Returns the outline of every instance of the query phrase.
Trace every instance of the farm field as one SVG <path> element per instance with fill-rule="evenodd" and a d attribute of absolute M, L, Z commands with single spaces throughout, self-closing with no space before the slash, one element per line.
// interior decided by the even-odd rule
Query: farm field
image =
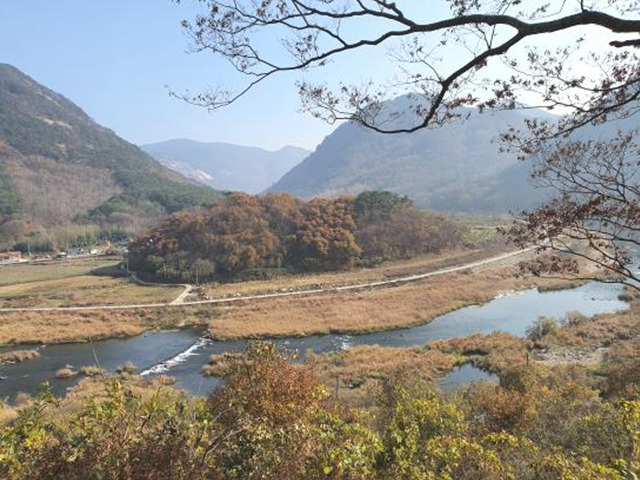
<path fill-rule="evenodd" d="M 8 264 L 0 265 L 0 286 L 38 282 L 88 275 L 95 270 L 116 267 L 122 259 L 118 257 L 89 257 L 85 258 L 64 260 L 54 260 L 38 262 Z"/>
<path fill-rule="evenodd" d="M 92 274 L 92 272 L 115 267 L 120 260 L 99 258 L 40 263 L 7 265 L 0 268 L 0 308 L 34 308 L 124 304 L 169 302 L 176 298 L 184 288 L 180 286 L 139 285 L 124 277 L 112 277 Z"/>

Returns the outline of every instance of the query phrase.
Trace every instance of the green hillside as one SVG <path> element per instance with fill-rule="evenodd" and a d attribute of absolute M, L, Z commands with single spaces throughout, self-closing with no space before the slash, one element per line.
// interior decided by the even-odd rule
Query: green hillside
<path fill-rule="evenodd" d="M 193 206 L 210 204 L 220 197 L 221 193 L 187 179 L 163 166 L 136 146 L 118 137 L 114 132 L 99 125 L 77 106 L 61 95 L 48 89 L 10 65 L 0 64 L 0 192 L 0 243 L 6 244 L 37 232 L 67 229 L 72 225 L 90 229 L 112 229 L 137 230 L 158 222 L 168 214 Z"/>

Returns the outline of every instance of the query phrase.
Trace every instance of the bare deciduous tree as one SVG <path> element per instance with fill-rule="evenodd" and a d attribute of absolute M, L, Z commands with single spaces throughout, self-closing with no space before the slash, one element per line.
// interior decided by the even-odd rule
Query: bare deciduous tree
<path fill-rule="evenodd" d="M 366 0 L 199 0 L 207 12 L 184 24 L 196 51 L 208 51 L 225 58 L 246 80 L 245 86 L 234 92 L 219 90 L 182 98 L 211 109 L 229 105 L 269 78 L 284 72 L 303 72 L 323 66 L 339 56 L 369 48 L 391 48 L 399 66 L 393 86 L 370 83 L 364 87 L 342 84 L 337 87 L 301 81 L 298 85 L 304 107 L 314 115 L 330 122 L 347 119 L 382 133 L 409 133 L 470 115 L 472 106 L 480 111 L 537 107 L 562 112 L 558 119 L 528 118 L 524 131 L 512 130 L 501 133 L 505 146 L 523 157 L 539 159 L 533 176 L 554 189 L 556 196 L 534 212 L 522 214 L 521 221 L 509 233 L 514 242 L 522 243 L 552 238 L 551 249 L 584 256 L 563 240 L 575 238 L 592 246 L 588 259 L 631 280 L 637 280 L 626 245 L 636 245 L 639 220 L 636 172 L 638 153 L 632 134 L 601 143 L 578 141 L 574 133 L 581 128 L 630 117 L 640 109 L 640 0 L 551 0 L 544 2 L 521 0 L 441 0 L 451 14 L 436 21 L 410 1 Z M 410 102 L 402 104 L 402 111 L 389 111 L 383 102 L 393 93 L 409 93 Z M 562 256 L 551 256 L 552 264 L 533 266 L 534 273 L 572 267 Z M 273 48 L 273 41 L 282 46 L 282 51 Z"/>
<path fill-rule="evenodd" d="M 411 109 L 417 122 L 398 128 L 385 128 L 376 123 L 376 116 L 386 92 L 344 84 L 336 91 L 323 86 L 300 82 L 300 92 L 305 105 L 317 115 L 331 121 L 342 119 L 355 120 L 370 128 L 387 133 L 411 132 L 457 117 L 461 106 L 485 108 L 516 108 L 521 92 L 536 92 L 546 108 L 568 107 L 575 113 L 556 125 L 556 130 L 567 131 L 589 122 L 602 120 L 621 106 L 634 102 L 640 94 L 638 60 L 635 48 L 640 46 L 640 18 L 631 18 L 638 10 L 639 0 L 550 1 L 546 3 L 517 0 L 441 0 L 451 10 L 450 18 L 434 21 L 409 15 L 411 2 L 392 2 L 384 0 L 200 0 L 208 12 L 182 24 L 192 38 L 194 50 L 211 52 L 224 58 L 247 80 L 245 87 L 235 92 L 219 90 L 188 97 L 190 101 L 214 109 L 230 104 L 270 77 L 284 72 L 301 71 L 323 66 L 332 59 L 346 53 L 370 47 L 394 46 L 397 62 L 417 68 L 402 68 L 397 84 L 414 93 L 415 103 Z M 538 50 L 535 46 L 542 36 L 573 30 L 581 33 L 580 38 L 568 34 L 566 42 L 555 49 Z M 606 32 L 613 34 L 630 34 L 608 42 L 599 42 L 598 52 L 576 51 L 591 37 L 598 39 Z M 570 60 L 597 66 L 600 78 L 569 70 Z M 488 63 L 493 60 L 510 68 L 512 74 L 492 76 Z M 437 59 L 453 55 L 461 62 L 445 72 Z M 276 39 L 288 55 L 265 48 L 266 39 Z M 517 58 L 509 58 L 509 52 L 521 45 L 528 48 Z M 365 29 L 351 28 L 364 22 L 372 27 Z M 534 131 L 542 126 L 531 124 Z M 546 137 L 549 132 L 538 132 Z"/>
<path fill-rule="evenodd" d="M 624 283 L 640 291 L 640 274 L 632 253 L 640 248 L 640 148 L 634 140 L 636 133 L 621 133 L 617 137 L 607 141 L 558 141 L 546 147 L 547 151 L 539 153 L 539 161 L 535 162 L 532 176 L 536 183 L 550 188 L 555 194 L 549 201 L 531 212 L 524 212 L 506 233 L 513 242 L 520 246 L 537 243 L 550 253 L 524 265 L 527 270 L 539 275 L 549 275 L 572 272 L 581 278 L 590 277 L 578 268 L 578 259 L 587 260 L 593 265 L 614 274 L 608 281 Z"/>

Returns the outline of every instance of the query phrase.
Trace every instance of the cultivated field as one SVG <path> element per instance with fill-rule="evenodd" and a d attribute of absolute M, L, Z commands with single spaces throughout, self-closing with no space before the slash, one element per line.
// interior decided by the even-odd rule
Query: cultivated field
<path fill-rule="evenodd" d="M 108 268 L 117 266 L 121 259 L 110 257 L 83 258 L 64 260 L 56 260 L 28 263 L 4 264 L 0 264 L 0 286 L 38 282 L 88 275 L 94 270 Z"/>
<path fill-rule="evenodd" d="M 7 265 L 0 267 L 0 308 L 30 308 L 99 305 L 169 302 L 175 299 L 184 288 L 180 286 L 139 285 L 128 278 L 117 278 L 91 274 L 98 271 L 115 267 L 119 263 L 119 259 L 87 258 L 87 259 Z"/>

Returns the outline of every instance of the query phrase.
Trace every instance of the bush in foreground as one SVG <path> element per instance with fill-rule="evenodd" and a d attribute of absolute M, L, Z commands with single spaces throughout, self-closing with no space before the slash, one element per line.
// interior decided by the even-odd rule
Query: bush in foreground
<path fill-rule="evenodd" d="M 84 402 L 79 410 L 72 411 L 46 393 L 21 410 L 17 419 L 0 431 L 0 479 L 264 479 L 268 480 L 323 479 L 363 480 L 368 479 L 491 479 L 629 479 L 640 473 L 640 402 L 622 399 L 617 404 L 599 400 L 594 392 L 541 371 L 512 370 L 500 385 L 472 387 L 467 394 L 446 400 L 425 385 L 398 374 L 387 380 L 374 410 L 364 411 L 336 404 L 309 366 L 293 365 L 273 344 L 252 344 L 243 361 L 232 364 L 224 385 L 207 400 L 189 398 L 165 386 L 143 393 L 129 387 L 132 376 L 108 380 L 105 394 Z"/>

